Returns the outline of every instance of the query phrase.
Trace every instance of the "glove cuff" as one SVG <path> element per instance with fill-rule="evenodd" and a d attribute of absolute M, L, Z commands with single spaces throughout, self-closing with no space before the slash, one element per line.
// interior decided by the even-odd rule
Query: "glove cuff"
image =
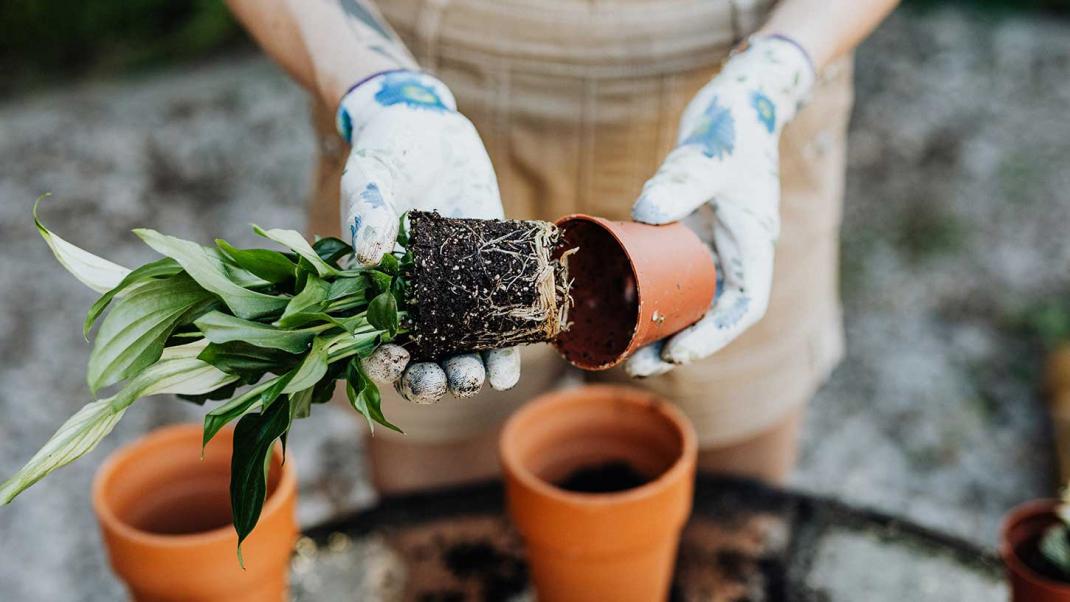
<path fill-rule="evenodd" d="M 754 80 L 760 92 L 766 95 L 778 107 L 779 119 L 778 128 L 789 122 L 808 99 L 816 77 L 814 65 L 808 53 L 799 43 L 787 36 L 779 34 L 766 35 L 755 35 L 748 38 L 732 52 L 721 71 L 721 76 L 748 78 Z"/>
<path fill-rule="evenodd" d="M 336 126 L 339 133 L 347 143 L 351 143 L 369 121 L 379 112 L 394 105 L 402 105 L 412 109 L 442 112 L 456 112 L 456 102 L 448 87 L 435 77 L 423 72 L 401 69 L 378 72 L 355 83 L 341 99 L 336 116 Z"/>

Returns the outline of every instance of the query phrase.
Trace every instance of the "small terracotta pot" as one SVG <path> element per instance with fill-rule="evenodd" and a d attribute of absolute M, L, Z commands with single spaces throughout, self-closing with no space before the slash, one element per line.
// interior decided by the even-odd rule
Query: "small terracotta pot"
<path fill-rule="evenodd" d="M 571 293 L 575 302 L 569 314 L 571 328 L 556 339 L 555 344 L 562 355 L 573 365 L 586 370 L 602 370 L 617 365 L 638 348 L 679 331 L 699 320 L 708 310 L 716 290 L 716 271 L 710 250 L 689 228 L 679 223 L 657 226 L 631 222 L 617 222 L 584 215 L 570 215 L 557 220 L 565 242 L 560 249 L 579 248 L 568 260 L 569 277 L 573 279 Z"/>
<path fill-rule="evenodd" d="M 1020 548 L 1024 545 L 1034 545 L 1046 528 L 1059 520 L 1054 513 L 1058 500 L 1034 500 L 1020 505 L 1011 510 L 1004 518 L 1001 531 L 1000 554 L 1006 567 L 1014 602 L 1070 602 L 1070 583 L 1055 580 L 1039 574 L 1028 566 L 1020 556 Z"/>
<path fill-rule="evenodd" d="M 528 561 L 538 598 L 544 602 L 603 600 L 648 602 L 667 599 L 680 535 L 691 510 L 697 451 L 695 435 L 689 421 L 669 403 L 640 389 L 609 385 L 595 385 L 544 395 L 517 411 L 505 425 L 500 440 L 500 452 L 505 476 L 509 514 L 525 541 Z M 608 493 L 578 493 L 555 486 L 577 470 L 611 462 L 623 462 L 651 480 L 634 488 Z"/>
<path fill-rule="evenodd" d="M 233 429 L 221 430 L 209 444 L 201 461 L 202 426 L 193 424 L 159 429 L 115 452 L 98 471 L 93 484 L 92 499 L 114 572 L 126 583 L 133 599 L 142 602 L 185 601 L 279 601 L 287 599 L 290 557 L 297 536 L 296 513 L 296 477 L 293 462 L 284 462 L 281 450 L 276 446 L 269 475 L 268 494 L 258 525 L 242 545 L 245 570 L 240 567 L 236 554 L 237 537 L 231 523 L 229 485 Z"/>

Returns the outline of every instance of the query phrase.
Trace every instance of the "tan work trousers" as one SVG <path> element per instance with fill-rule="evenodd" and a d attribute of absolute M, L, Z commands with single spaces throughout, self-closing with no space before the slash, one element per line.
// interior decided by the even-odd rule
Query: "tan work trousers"
<path fill-rule="evenodd" d="M 732 46 L 759 25 L 769 6 L 761 1 L 697 0 L 384 0 L 378 4 L 424 67 L 449 84 L 463 113 L 473 121 L 486 144 L 498 176 L 507 217 L 550 220 L 576 211 L 624 220 L 644 182 L 674 145 L 679 116 L 688 101 L 716 72 Z M 777 248 L 772 296 L 766 317 L 737 340 L 713 356 L 660 376 L 630 383 L 652 390 L 677 403 L 694 422 L 702 448 L 731 446 L 766 431 L 797 411 L 815 392 L 844 354 L 838 287 L 838 231 L 841 219 L 846 128 L 852 100 L 850 60 L 845 58 L 822 72 L 809 103 L 786 128 L 781 139 L 782 229 Z M 392 391 L 384 391 L 384 414 L 405 430 L 408 443 L 445 443 L 485 437 L 520 404 L 557 385 L 567 368 L 547 345 L 526 348 L 521 383 L 509 392 L 485 391 L 474 399 L 446 399 L 433 406 L 410 405 Z M 312 234 L 338 235 L 339 179 L 347 150 L 334 132 L 333 108 L 313 107 L 321 151 L 310 209 Z M 588 379 L 626 381 L 620 369 L 586 375 Z"/>

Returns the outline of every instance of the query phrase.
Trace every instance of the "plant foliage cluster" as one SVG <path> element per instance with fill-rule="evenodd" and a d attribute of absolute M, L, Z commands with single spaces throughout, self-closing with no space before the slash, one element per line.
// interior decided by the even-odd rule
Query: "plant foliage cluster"
<path fill-rule="evenodd" d="M 234 523 L 240 543 L 255 527 L 266 497 L 268 464 L 276 441 L 284 443 L 294 420 L 308 416 L 313 406 L 330 400 L 337 381 L 344 381 L 349 402 L 370 424 L 398 430 L 381 412 L 379 391 L 360 365 L 379 345 L 404 334 L 405 271 L 412 261 L 407 251 L 387 255 L 376 268 L 349 269 L 351 247 L 337 238 L 322 238 L 310 244 L 297 231 L 254 227 L 256 232 L 284 249 L 239 249 L 220 239 L 212 248 L 144 228 L 133 232 L 163 257 L 131 271 L 80 249 L 46 229 L 34 207 L 35 224 L 56 257 L 75 277 L 102 295 L 88 311 L 83 330 L 87 340 L 96 326 L 86 377 L 93 393 L 115 385 L 116 393 L 90 402 L 69 419 L 19 472 L 0 486 L 0 502 L 5 503 L 54 470 L 89 452 L 108 434 L 133 402 L 151 394 L 172 393 L 201 405 L 221 399 L 205 415 L 203 443 L 207 444 L 223 427 L 236 420 L 230 488 Z M 408 238 L 403 228 L 398 241 L 403 250 Z"/>

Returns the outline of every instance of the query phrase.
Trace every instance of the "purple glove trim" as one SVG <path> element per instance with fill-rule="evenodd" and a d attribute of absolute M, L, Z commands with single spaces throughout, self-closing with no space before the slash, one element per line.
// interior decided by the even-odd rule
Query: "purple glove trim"
<path fill-rule="evenodd" d="M 423 74 L 426 72 L 403 68 L 395 68 L 380 71 L 369 75 L 358 81 L 349 87 L 343 95 L 342 98 L 343 98 L 367 82 L 379 76 L 394 73 L 407 72 L 417 74 Z"/>
<path fill-rule="evenodd" d="M 775 34 L 759 35 L 755 37 L 770 39 L 778 39 L 788 43 L 796 47 L 804 57 L 811 69 L 811 71 L 816 77 L 817 73 L 817 70 L 814 62 L 809 52 L 796 40 L 784 34 L 774 33 Z"/>

